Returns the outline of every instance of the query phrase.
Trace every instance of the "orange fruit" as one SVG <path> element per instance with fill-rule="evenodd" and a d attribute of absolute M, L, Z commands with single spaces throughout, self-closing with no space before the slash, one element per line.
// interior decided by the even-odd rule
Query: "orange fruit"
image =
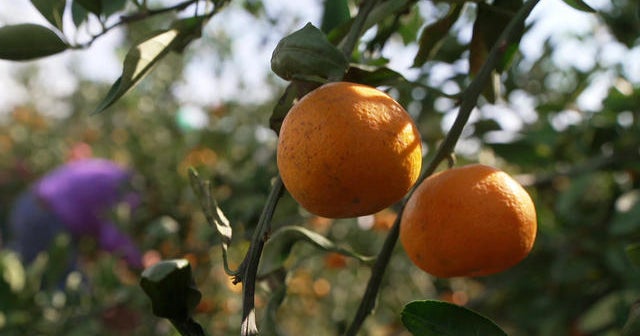
<path fill-rule="evenodd" d="M 348 82 L 336 82 L 324 85 L 310 92 L 291 108 L 284 120 L 280 132 L 277 151 L 277 164 L 285 187 L 300 205 L 315 215 L 331 218 L 356 217 L 375 213 L 400 200 L 415 183 L 420 173 L 422 152 L 420 135 L 412 119 L 402 106 L 387 94 L 372 87 Z"/>
<path fill-rule="evenodd" d="M 473 276 L 483 276 L 503 271 L 517 264 L 528 255 L 533 246 L 536 234 L 537 222 L 535 207 L 529 195 L 520 184 L 504 172 L 488 166 L 476 164 L 447 170 L 430 176 L 417 187 L 407 203 L 401 219 L 400 240 L 407 254 L 414 264 L 423 270 L 438 277 Z"/>

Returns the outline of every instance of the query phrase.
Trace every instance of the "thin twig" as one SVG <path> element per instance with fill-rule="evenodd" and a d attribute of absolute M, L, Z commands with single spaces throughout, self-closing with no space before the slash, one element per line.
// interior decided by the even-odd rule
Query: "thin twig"
<path fill-rule="evenodd" d="M 241 332 L 241 336 L 257 335 L 258 331 L 255 319 L 255 291 L 258 266 L 261 254 L 271 228 L 271 220 L 277 204 L 284 190 L 284 186 L 280 177 L 277 177 L 268 198 L 253 235 L 249 250 L 239 269 L 241 277 L 237 277 L 234 281 L 243 283 L 243 303 Z"/>
<path fill-rule="evenodd" d="M 441 162 L 450 156 L 479 98 L 490 78 L 492 73 L 499 63 L 503 55 L 505 46 L 515 40 L 519 25 L 523 23 L 540 0 L 528 0 L 518 11 L 489 53 L 487 60 L 475 78 L 463 93 L 459 111 L 453 126 L 422 174 L 417 184 L 432 174 Z M 408 198 L 412 195 L 413 189 L 402 204 L 395 221 L 384 243 L 381 251 L 372 269 L 372 273 L 363 298 L 352 322 L 344 335 L 349 336 L 355 336 L 369 314 L 373 311 L 384 273 L 388 265 L 399 235 L 401 218 Z"/>
<path fill-rule="evenodd" d="M 88 41 L 72 46 L 75 49 L 85 49 L 89 47 L 99 38 L 106 34 L 110 31 L 120 26 L 143 20 L 153 16 L 175 11 L 179 12 L 201 0 L 187 0 L 172 6 L 156 9 L 149 9 L 127 15 L 122 15 L 118 21 L 108 26 L 102 25 L 102 30 L 98 33 L 92 36 Z"/>

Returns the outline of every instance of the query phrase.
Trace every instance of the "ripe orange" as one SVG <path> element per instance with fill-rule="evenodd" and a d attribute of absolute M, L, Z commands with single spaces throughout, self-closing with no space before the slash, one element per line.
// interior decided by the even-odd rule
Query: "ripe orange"
<path fill-rule="evenodd" d="M 292 107 L 285 118 L 281 127 L 277 151 L 277 163 L 283 183 L 294 199 L 310 212 L 319 216 L 331 218 L 353 217 L 372 214 L 385 208 L 400 200 L 411 188 L 419 176 L 421 165 L 421 139 L 413 120 L 401 105 L 388 95 L 372 87 L 348 82 L 336 82 L 323 85 L 308 94 Z"/>
<path fill-rule="evenodd" d="M 476 164 L 447 170 L 433 175 L 428 178 L 417 187 L 407 203 L 402 218 L 400 232 L 400 240 L 410 259 L 421 269 L 437 277 L 474 276 L 483 276 L 503 271 L 515 265 L 525 258 L 532 249 L 536 234 L 537 223 L 535 207 L 529 195 L 520 184 L 504 172 L 491 167 Z"/>

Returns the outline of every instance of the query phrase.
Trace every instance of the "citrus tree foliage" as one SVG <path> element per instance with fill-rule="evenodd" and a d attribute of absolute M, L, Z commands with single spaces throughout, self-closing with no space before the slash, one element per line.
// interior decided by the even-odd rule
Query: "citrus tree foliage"
<path fill-rule="evenodd" d="M 323 0 L 321 21 L 292 26 L 273 49 L 271 83 L 279 95 L 263 106 L 240 101 L 205 107 L 210 121 L 205 129 L 193 129 L 175 120 L 181 111 L 171 87 L 191 52 L 207 43 L 220 55 L 226 54 L 224 42 L 208 35 L 205 28 L 229 7 L 241 8 L 259 20 L 275 22 L 262 1 L 174 1 L 31 0 L 48 25 L 25 23 L 0 26 L 0 59 L 22 62 L 89 47 L 112 29 L 125 29 L 129 35 L 120 75 L 109 88 L 85 82 L 69 100 L 73 113 L 65 120 L 48 119 L 30 105 L 17 107 L 1 126 L 0 143 L 6 159 L 0 163 L 1 212 L 6 213 L 13 196 L 41 174 L 63 161 L 76 142 L 90 145 L 95 154 L 130 164 L 138 171 L 145 198 L 141 213 L 120 220 L 136 224 L 130 230 L 142 246 L 167 260 L 139 275 L 122 268 L 109 256 L 89 261 L 94 289 L 88 296 L 72 278 L 63 289 L 39 285 L 47 277 L 55 277 L 55 258 L 64 251 L 64 238 L 49 253 L 50 259 L 24 266 L 9 252 L 0 255 L 0 327 L 15 335 L 27 332 L 171 334 L 174 328 L 149 314 L 167 318 L 181 334 L 292 334 L 404 334 L 501 335 L 637 334 L 639 286 L 640 196 L 640 85 L 636 68 L 599 60 L 587 66 L 560 64 L 554 59 L 560 46 L 548 39 L 534 60 L 522 57 L 520 42 L 537 24 L 526 19 L 538 1 L 410 1 Z M 385 88 L 412 114 L 423 136 L 427 176 L 444 161 L 485 162 L 508 170 L 527 187 L 537 206 L 540 230 L 533 252 L 524 262 L 506 272 L 482 278 L 436 279 L 415 269 L 395 243 L 400 205 L 366 218 L 339 220 L 319 218 L 300 210 L 276 177 L 273 140 L 286 113 L 295 100 L 325 82 L 340 79 Z M 563 0 L 568 5 L 599 20 L 599 33 L 625 52 L 637 54 L 640 32 L 637 3 L 629 0 L 616 0 L 598 13 L 584 0 Z M 585 108 L 579 101 L 593 93 L 593 82 L 606 75 L 604 97 L 595 108 Z M 100 28 L 85 40 L 75 41 L 63 19 L 66 14 L 77 28 L 96 22 Z M 413 50 L 411 69 L 391 69 L 392 49 Z M 182 300 L 170 301 L 173 291 L 190 294 Z M 575 39 L 595 41 L 594 30 Z M 152 305 L 137 286 L 141 278 Z M 503 120 L 516 120 L 518 128 L 508 127 Z"/>

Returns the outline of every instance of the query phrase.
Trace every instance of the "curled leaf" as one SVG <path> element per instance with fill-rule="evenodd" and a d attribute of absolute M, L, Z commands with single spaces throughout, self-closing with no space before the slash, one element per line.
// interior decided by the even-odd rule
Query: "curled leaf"
<path fill-rule="evenodd" d="M 299 226 L 287 226 L 281 228 L 274 233 L 265 245 L 264 249 L 264 253 L 262 257 L 258 274 L 261 277 L 281 269 L 285 261 L 289 256 L 294 245 L 298 242 L 304 242 L 324 251 L 339 253 L 349 257 L 352 257 L 364 263 L 369 264 L 373 262 L 374 258 L 361 255 L 348 249 L 337 246 L 334 242 L 319 234 Z"/>
<path fill-rule="evenodd" d="M 441 43 L 461 14 L 463 6 L 458 4 L 452 4 L 449 11 L 446 16 L 424 28 L 420 36 L 419 49 L 414 59 L 413 67 L 418 67 L 423 65 L 428 60 L 432 58 L 435 53 L 439 50 Z"/>
<path fill-rule="evenodd" d="M 201 293 L 197 288 L 193 277 L 191 267 L 188 261 L 184 259 L 176 259 L 162 261 L 144 270 L 141 276 L 140 285 L 147 295 L 151 300 L 152 308 L 154 315 L 172 320 L 183 321 L 188 320 L 198 304 L 201 298 Z"/>
<path fill-rule="evenodd" d="M 191 186 L 199 200 L 200 204 L 208 223 L 217 231 L 222 241 L 221 245 L 223 254 L 223 261 L 225 269 L 228 275 L 237 275 L 237 272 L 229 269 L 227 252 L 232 238 L 232 229 L 229 221 L 215 199 L 212 195 L 210 182 L 202 180 L 195 169 L 191 168 L 189 170 L 189 175 Z"/>
<path fill-rule="evenodd" d="M 317 81 L 321 82 L 328 79 L 340 79 L 346 70 L 349 64 L 348 60 L 344 54 L 332 44 L 328 40 L 325 34 L 310 23 L 309 23 L 301 29 L 283 38 L 277 45 L 273 52 L 271 60 L 271 67 L 272 71 L 285 80 L 299 79 Z"/>

